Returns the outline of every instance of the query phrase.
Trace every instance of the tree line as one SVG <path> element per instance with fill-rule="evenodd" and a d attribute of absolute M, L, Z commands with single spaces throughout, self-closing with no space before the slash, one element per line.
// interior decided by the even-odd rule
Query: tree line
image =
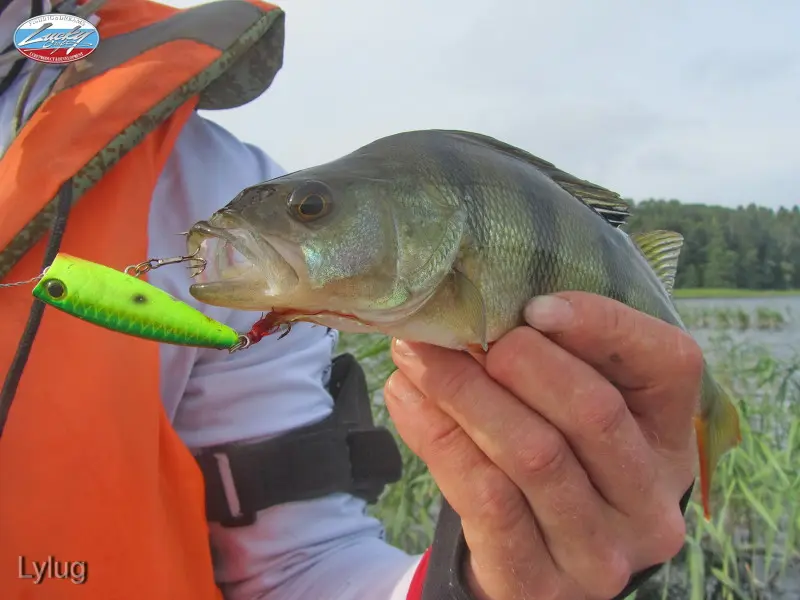
<path fill-rule="evenodd" d="M 701 204 L 684 204 L 676 200 L 659 200 L 649 199 L 635 203 L 629 199 L 632 215 L 624 229 L 630 233 L 666 229 L 681 233 L 685 239 L 678 265 L 675 287 L 690 288 L 729 288 L 773 290 L 800 289 L 800 207 L 772 209 L 751 204 L 745 207 L 731 208 Z"/>

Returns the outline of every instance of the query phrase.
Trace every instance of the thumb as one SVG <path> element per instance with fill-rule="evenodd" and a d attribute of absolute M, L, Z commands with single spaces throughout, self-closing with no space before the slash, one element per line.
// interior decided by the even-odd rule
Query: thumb
<path fill-rule="evenodd" d="M 610 298 L 585 292 L 564 292 L 547 296 L 537 297 L 529 303 L 524 313 L 527 322 L 570 353 L 591 365 L 613 383 L 623 388 L 638 390 L 672 383 L 676 378 L 683 381 L 692 380 L 692 385 L 697 385 L 703 372 L 704 362 L 701 349 L 689 334 L 678 325 L 678 317 L 670 312 L 670 307 L 665 304 L 662 315 L 673 323 L 656 318 Z"/>

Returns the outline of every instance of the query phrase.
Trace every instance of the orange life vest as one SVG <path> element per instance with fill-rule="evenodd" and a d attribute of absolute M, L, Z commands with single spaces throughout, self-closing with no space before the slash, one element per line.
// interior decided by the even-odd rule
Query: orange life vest
<path fill-rule="evenodd" d="M 197 464 L 168 422 L 159 394 L 158 344 L 112 333 L 52 310 L 46 311 L 0 441 L 0 594 L 1 598 L 205 600 L 221 597 L 214 581 L 205 514 L 204 486 Z M 52 219 L 54 199 L 61 184 L 72 179 L 75 202 L 60 250 L 121 269 L 146 259 L 149 205 L 160 173 L 184 124 L 196 108 L 230 108 L 252 100 L 266 90 L 282 63 L 283 13 L 277 7 L 254 0 L 225 0 L 182 11 L 145 0 L 110 0 L 99 13 L 100 45 L 91 56 L 66 68 L 0 162 L 0 274 L 5 282 L 27 279 L 39 272 L 46 242 L 41 236 Z M 29 287 L 0 289 L 0 375 L 7 373 L 32 302 Z M 33 576 L 42 568 L 49 569 L 37 585 Z"/>

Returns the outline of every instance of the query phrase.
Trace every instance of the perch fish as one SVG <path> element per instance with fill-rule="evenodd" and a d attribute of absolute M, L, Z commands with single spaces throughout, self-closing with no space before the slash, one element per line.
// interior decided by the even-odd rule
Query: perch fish
<path fill-rule="evenodd" d="M 621 230 L 630 209 L 618 194 L 578 178 L 525 151 L 484 135 L 460 131 L 427 130 L 406 132 L 382 138 L 329 163 L 292 173 L 245 189 L 225 207 L 192 227 L 187 239 L 189 253 L 198 252 L 209 264 L 189 290 L 200 302 L 237 309 L 270 311 L 271 326 L 306 320 L 348 332 L 380 332 L 400 339 L 425 342 L 455 349 L 483 348 L 523 322 L 522 309 L 535 296 L 574 289 L 604 295 L 686 330 L 670 297 L 683 239 L 677 232 L 656 231 L 630 236 Z M 737 409 L 706 367 L 695 424 L 700 458 L 701 491 L 707 517 L 711 477 L 721 456 L 740 441 Z"/>

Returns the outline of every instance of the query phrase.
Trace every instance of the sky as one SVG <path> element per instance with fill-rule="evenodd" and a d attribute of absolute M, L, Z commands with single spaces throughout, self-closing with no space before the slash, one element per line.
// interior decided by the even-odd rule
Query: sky
<path fill-rule="evenodd" d="M 774 207 L 800 204 L 800 4 L 797 0 L 758 0 L 641 2 L 634 0 L 495 0 L 286 0 L 278 3 L 286 13 L 285 63 L 269 90 L 254 102 L 234 110 L 203 112 L 245 141 L 259 146 L 290 172 L 332 160 L 380 137 L 407 130 L 434 128 L 463 129 L 494 136 L 550 161 L 564 170 L 636 200 L 653 197 L 731 206 L 753 203 Z M 195 0 L 160 0 L 181 8 L 204 3 Z"/>

